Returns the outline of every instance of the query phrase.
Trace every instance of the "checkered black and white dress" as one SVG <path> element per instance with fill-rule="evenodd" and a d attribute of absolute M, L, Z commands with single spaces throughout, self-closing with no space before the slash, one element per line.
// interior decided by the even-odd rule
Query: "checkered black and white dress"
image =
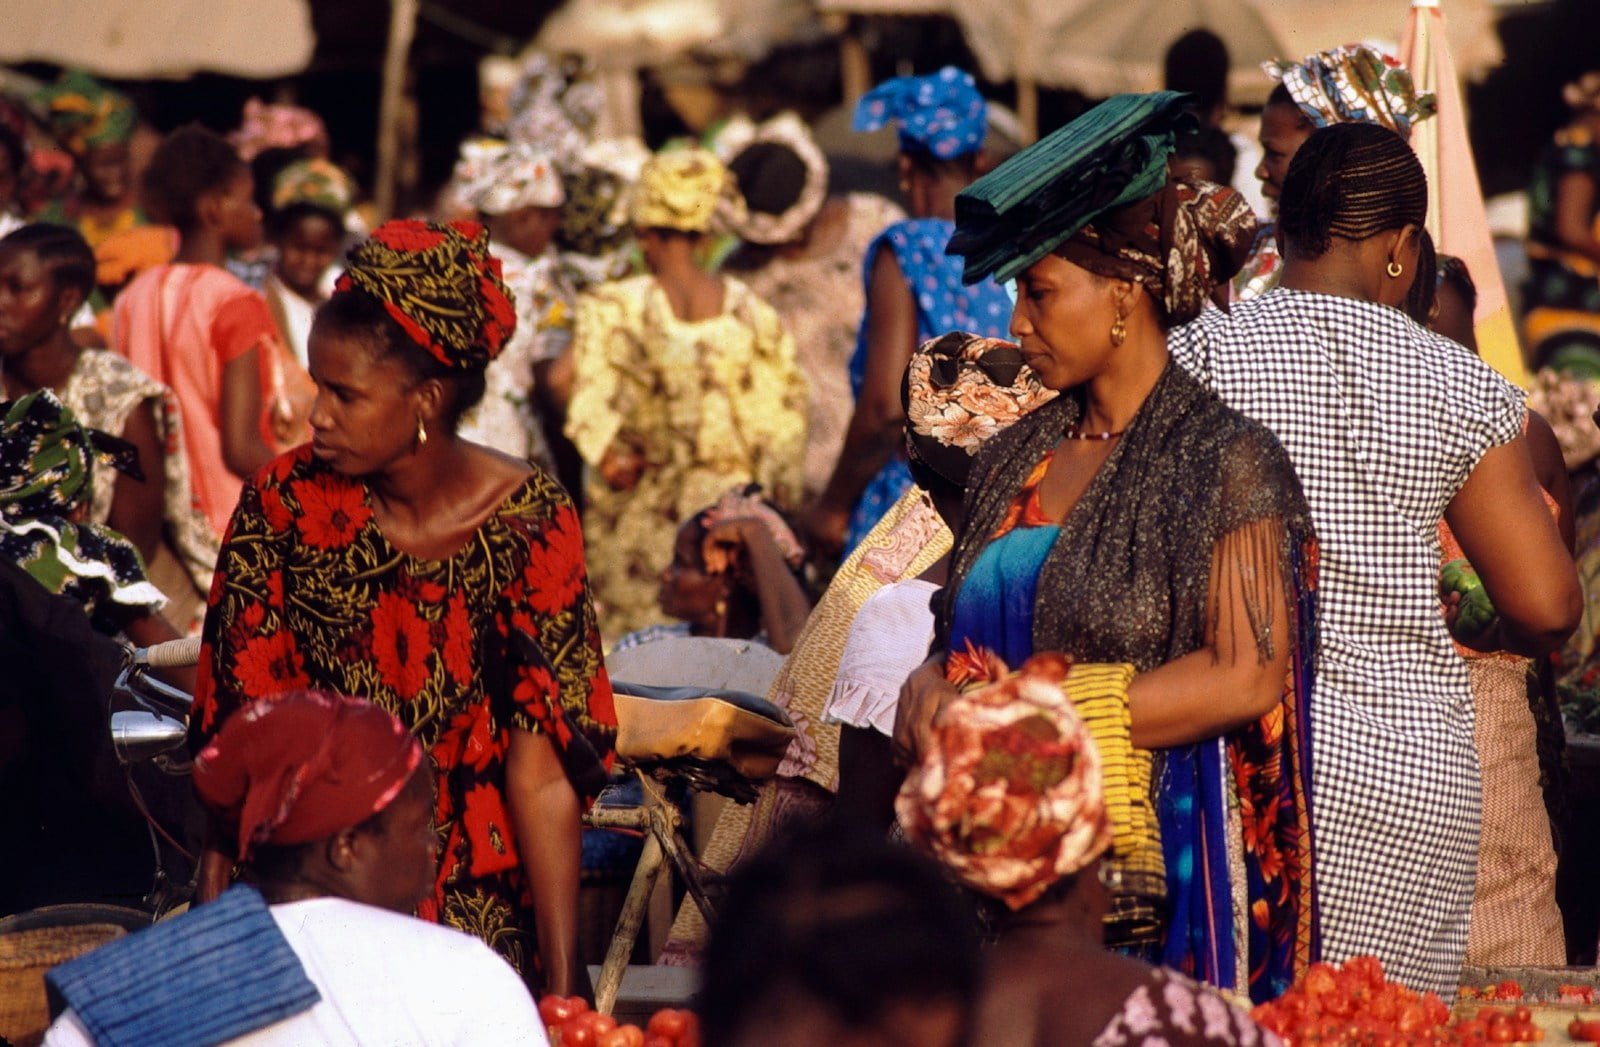
<path fill-rule="evenodd" d="M 1321 541 L 1319 669 L 1312 698 L 1313 836 L 1325 958 L 1338 961 L 1364 952 L 1379 955 L 1394 978 L 1416 989 L 1453 994 L 1463 959 L 1475 879 L 1481 801 L 1468 670 L 1451 643 L 1436 597 L 1440 554 L 1436 527 L 1445 509 L 1485 451 L 1521 434 L 1524 394 L 1471 354 L 1386 306 L 1282 288 L 1223 312 L 1210 311 L 1169 338 L 1173 355 L 1229 404 L 1276 433 L 1300 476 Z"/>

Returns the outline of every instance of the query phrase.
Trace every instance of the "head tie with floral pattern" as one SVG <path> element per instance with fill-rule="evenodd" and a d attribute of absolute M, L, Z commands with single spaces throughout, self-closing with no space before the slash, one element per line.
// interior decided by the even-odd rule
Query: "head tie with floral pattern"
<path fill-rule="evenodd" d="M 982 148 L 987 130 L 987 107 L 970 73 L 948 65 L 932 75 L 897 77 L 872 89 L 857 102 L 852 129 L 858 132 L 870 132 L 895 122 L 902 151 L 924 151 L 943 161 L 974 154 Z"/>
<path fill-rule="evenodd" d="M 902 386 L 902 403 L 906 413 L 907 455 L 956 487 L 964 487 L 972 464 L 983 442 L 1056 396 L 1056 391 L 1044 387 L 1023 361 L 1020 348 L 1014 343 L 963 332 L 952 332 L 924 343 L 912 354 Z"/>
<path fill-rule="evenodd" d="M 55 83 L 44 88 L 37 97 L 45 110 L 47 124 L 53 136 L 68 153 L 81 157 L 90 147 L 125 142 L 132 137 L 137 117 L 133 104 L 126 96 L 102 83 L 82 70 L 72 69 L 63 73 Z"/>
<path fill-rule="evenodd" d="M 261 844 L 286 845 L 318 841 L 358 825 L 388 807 L 423 761 L 422 746 L 391 713 L 364 699 L 301 690 L 257 702 L 236 712 L 194 760 L 193 782 L 202 801 L 237 824 L 237 860 L 245 860 Z"/>
<path fill-rule="evenodd" d="M 551 158 L 531 145 L 478 137 L 463 143 L 452 177 L 457 197 L 471 208 L 486 215 L 503 215 L 529 207 L 558 208 L 566 201 L 560 176 Z"/>
<path fill-rule="evenodd" d="M 1099 275 L 1139 282 L 1163 305 L 1169 324 L 1182 324 L 1198 316 L 1216 286 L 1231 278 L 1243 265 L 1257 234 L 1258 221 L 1243 197 L 1232 189 L 1207 182 L 1169 182 L 1153 195 L 1099 216 L 1060 246 L 1053 253 Z"/>
<path fill-rule="evenodd" d="M 1418 93 L 1410 72 L 1397 60 L 1368 45 L 1347 45 L 1309 55 L 1299 63 L 1267 62 L 1262 67 L 1268 75 L 1281 82 L 1302 112 L 1317 127 L 1356 122 L 1378 124 L 1409 140 L 1413 125 L 1437 113 L 1436 97 L 1431 93 Z"/>
<path fill-rule="evenodd" d="M 895 802 L 898 819 L 911 842 L 927 851 L 966 886 L 998 899 L 1015 912 L 1036 900 L 1060 880 L 1081 871 L 1108 849 L 1113 838 L 1105 803 L 1101 757 L 1089 731 L 1061 684 L 1071 667 L 1059 654 L 1031 658 L 1020 671 L 962 692 L 945 707 L 933 729 L 933 741 L 905 781 Z"/>
<path fill-rule="evenodd" d="M 279 211 L 298 205 L 315 207 L 331 213 L 342 221 L 354 202 L 355 187 L 349 176 L 338 166 L 325 159 L 309 159 L 294 162 L 283 169 L 274 180 L 271 201 L 274 210 Z"/>
<path fill-rule="evenodd" d="M 466 370 L 485 367 L 501 350 L 516 324 L 513 298 L 502 279 L 500 261 L 489 253 L 487 231 L 475 221 L 436 224 L 418 220 L 387 221 L 347 254 L 347 267 L 336 283 L 336 292 L 360 291 L 378 300 L 409 337 L 447 368 Z"/>
<path fill-rule="evenodd" d="M 228 135 L 228 141 L 247 164 L 263 152 L 273 149 L 302 149 L 318 155 L 326 154 L 329 147 L 329 138 L 323 119 L 310 109 L 283 103 L 263 103 L 259 98 L 251 97 L 244 105 L 240 126 Z"/>
<path fill-rule="evenodd" d="M 713 153 L 697 146 L 660 152 L 643 165 L 634 188 L 630 211 L 634 225 L 643 228 L 661 228 L 693 233 L 720 232 L 734 227 L 742 220 L 744 205 L 730 174 Z"/>

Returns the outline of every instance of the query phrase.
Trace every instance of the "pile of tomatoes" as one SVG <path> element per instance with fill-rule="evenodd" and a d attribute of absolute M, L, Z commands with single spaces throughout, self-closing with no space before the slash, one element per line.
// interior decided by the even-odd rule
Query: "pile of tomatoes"
<path fill-rule="evenodd" d="M 538 1010 L 547 1030 L 552 1047 L 700 1047 L 698 1019 L 690 1010 L 668 1008 L 657 1011 L 643 1029 L 631 1024 L 620 1024 L 610 1016 L 593 1011 L 583 998 L 546 995 L 539 1001 Z"/>
<path fill-rule="evenodd" d="M 1385 1047 L 1414 1044 L 1480 1044 L 1542 1041 L 1544 1033 L 1533 1025 L 1530 1011 L 1522 1007 L 1510 1011 L 1483 1008 L 1476 1017 L 1451 1023 L 1451 1011 L 1435 993 L 1420 994 L 1385 979 L 1380 961 L 1372 956 L 1353 957 L 1341 966 L 1323 963 L 1313 964 L 1288 992 L 1276 1000 L 1256 1006 L 1251 1013 L 1257 1022 L 1282 1038 L 1288 1047 L 1311 1045 L 1340 1045 L 1344 1047 Z"/>

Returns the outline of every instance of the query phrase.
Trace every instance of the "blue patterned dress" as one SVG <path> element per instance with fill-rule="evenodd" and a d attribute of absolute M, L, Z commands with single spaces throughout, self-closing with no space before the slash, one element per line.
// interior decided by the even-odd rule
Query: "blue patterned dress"
<path fill-rule="evenodd" d="M 987 337 L 1006 337 L 1013 303 L 1002 287 L 989 278 L 969 287 L 961 283 L 962 260 L 944 253 L 954 229 L 954 222 L 938 218 L 904 220 L 889 227 L 868 245 L 863 261 L 863 281 L 868 290 L 868 304 L 863 313 L 857 344 L 849 369 L 853 396 L 859 397 L 866 370 L 871 309 L 870 290 L 873 266 L 881 244 L 889 245 L 916 301 L 918 344 L 951 331 L 967 331 Z M 912 483 L 904 458 L 897 453 L 869 483 L 855 507 L 848 528 L 844 553 L 848 554 Z"/>

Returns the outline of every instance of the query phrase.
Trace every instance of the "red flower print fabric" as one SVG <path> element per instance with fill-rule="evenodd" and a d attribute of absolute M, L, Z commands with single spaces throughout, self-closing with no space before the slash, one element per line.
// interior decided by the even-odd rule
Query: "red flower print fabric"
<path fill-rule="evenodd" d="M 479 936 L 520 969 L 532 969 L 537 950 L 532 910 L 505 801 L 505 758 L 513 729 L 542 733 L 553 741 L 568 767 L 610 763 L 616 717 L 588 587 L 578 518 L 560 485 L 536 470 L 449 560 L 420 560 L 391 547 L 375 522 L 364 486 L 317 463 L 304 447 L 278 459 L 244 489 L 219 558 L 204 635 L 203 665 L 193 721 L 196 745 L 213 735 L 229 714 L 248 702 L 307 686 L 368 698 L 395 714 L 423 742 L 437 771 L 441 867 L 436 893 L 418 912 Z"/>

